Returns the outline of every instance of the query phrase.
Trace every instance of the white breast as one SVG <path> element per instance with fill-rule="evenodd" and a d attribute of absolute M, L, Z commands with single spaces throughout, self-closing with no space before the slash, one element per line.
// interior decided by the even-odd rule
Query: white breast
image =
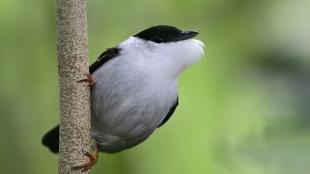
<path fill-rule="evenodd" d="M 177 79 L 179 75 L 186 67 L 199 59 L 203 53 L 201 41 L 194 40 L 184 41 L 183 45 L 179 42 L 165 47 L 160 44 L 154 44 L 131 37 L 119 45 L 121 49 L 120 56 L 114 58 L 107 62 L 93 73 L 95 84 L 91 91 L 92 123 L 92 133 L 100 147 L 100 151 L 111 152 L 116 152 L 134 146 L 147 138 L 157 127 L 165 117 L 177 99 Z"/>
<path fill-rule="evenodd" d="M 102 151 L 112 152 L 121 150 L 136 145 L 145 139 L 154 131 L 164 118 L 175 101 L 177 97 L 177 84 L 176 79 L 173 81 L 162 81 L 158 78 L 156 79 L 150 75 L 148 70 L 142 68 L 141 62 L 134 62 L 124 55 L 122 55 L 106 63 L 103 67 L 98 69 L 94 74 L 95 85 L 92 90 L 91 94 L 92 106 L 92 131 L 94 137 L 100 145 Z"/>

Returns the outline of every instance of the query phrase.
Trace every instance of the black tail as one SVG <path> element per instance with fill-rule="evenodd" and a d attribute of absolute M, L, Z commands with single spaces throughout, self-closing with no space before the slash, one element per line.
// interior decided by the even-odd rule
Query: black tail
<path fill-rule="evenodd" d="M 42 139 L 42 144 L 45 146 L 49 148 L 49 150 L 53 152 L 54 153 L 58 153 L 59 151 L 59 125 L 57 125 L 57 126 L 45 134 Z"/>

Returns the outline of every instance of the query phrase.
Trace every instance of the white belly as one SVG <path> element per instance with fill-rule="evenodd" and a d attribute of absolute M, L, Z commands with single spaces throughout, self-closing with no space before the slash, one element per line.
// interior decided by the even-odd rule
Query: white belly
<path fill-rule="evenodd" d="M 101 151 L 110 152 L 116 152 L 136 145 L 144 140 L 153 132 L 166 116 L 169 110 L 174 103 L 177 97 L 177 85 L 176 81 L 164 82 L 149 82 L 143 73 L 139 72 L 125 72 L 114 70 L 112 65 L 105 66 L 105 68 L 99 69 L 93 74 L 94 76 L 95 85 L 92 89 L 91 94 L 92 116 L 92 134 L 99 146 Z"/>

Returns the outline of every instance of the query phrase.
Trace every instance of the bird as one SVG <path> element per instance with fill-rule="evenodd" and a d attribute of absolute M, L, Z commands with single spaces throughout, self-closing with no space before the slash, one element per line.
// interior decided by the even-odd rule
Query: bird
<path fill-rule="evenodd" d="M 194 37 L 198 35 L 198 31 L 183 31 L 173 26 L 165 25 L 157 25 L 146 29 L 128 38 L 117 45 L 104 51 L 98 58 L 89 68 L 90 77 L 93 82 L 90 89 L 91 107 L 91 137 L 96 142 L 97 151 L 109 153 L 115 153 L 136 146 L 148 138 L 155 130 L 163 125 L 169 120 L 179 104 L 178 87 L 178 79 L 182 72 L 191 65 L 199 61 L 204 56 L 204 43 Z M 43 145 L 48 147 L 53 153 L 58 153 L 59 149 L 59 124 L 42 137 L 42 141 Z"/>

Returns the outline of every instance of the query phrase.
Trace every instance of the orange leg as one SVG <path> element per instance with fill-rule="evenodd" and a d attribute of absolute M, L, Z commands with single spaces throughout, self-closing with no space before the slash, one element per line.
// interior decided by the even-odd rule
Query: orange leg
<path fill-rule="evenodd" d="M 95 83 L 92 75 L 93 74 L 84 74 L 86 75 L 86 79 L 85 79 L 78 81 L 78 83 L 85 82 L 89 83 L 88 84 L 87 86 L 91 88 L 91 86 L 92 88 Z"/>
<path fill-rule="evenodd" d="M 74 166 L 75 167 L 71 168 L 75 170 L 82 169 L 82 171 L 85 171 L 90 169 L 91 168 L 97 163 L 98 159 L 99 148 L 97 144 L 96 145 L 96 150 L 95 154 L 92 154 L 88 152 L 85 152 L 85 155 L 89 158 L 89 162 L 84 163 L 80 165 Z"/>

